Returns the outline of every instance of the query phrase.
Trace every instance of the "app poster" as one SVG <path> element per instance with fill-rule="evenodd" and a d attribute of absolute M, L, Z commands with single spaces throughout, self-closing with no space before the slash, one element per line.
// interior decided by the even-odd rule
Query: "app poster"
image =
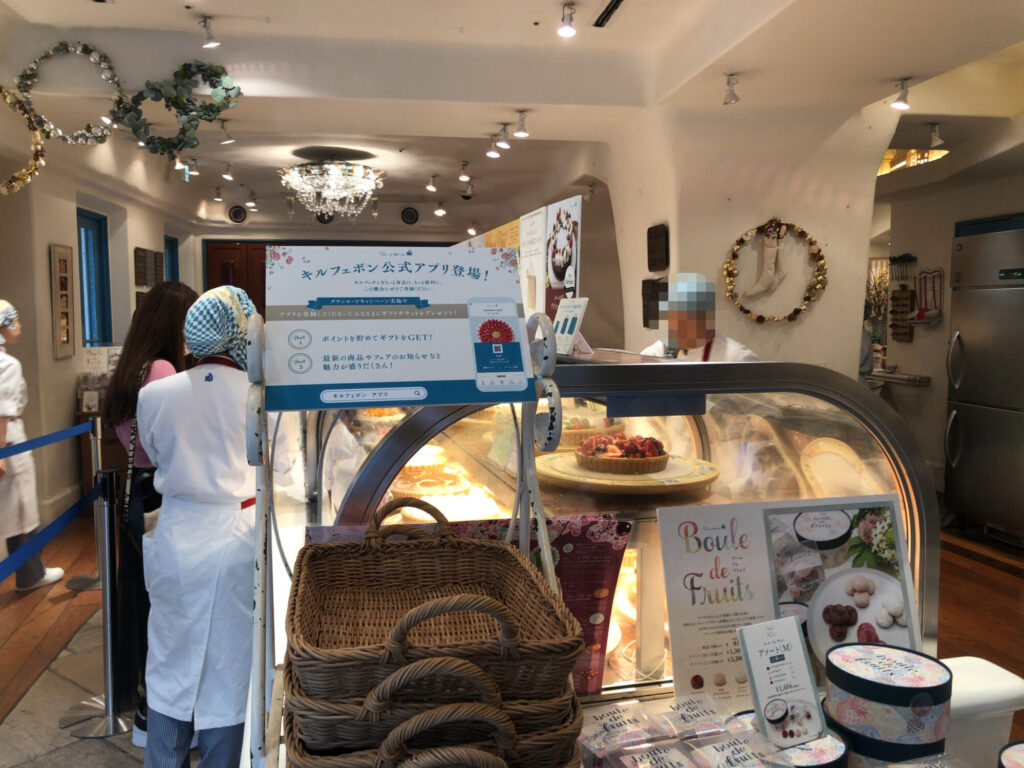
<path fill-rule="evenodd" d="M 392 248 L 316 246 L 271 246 L 267 247 L 265 357 L 266 408 L 270 410 L 518 401 L 535 399 L 535 393 L 518 274 L 518 254 L 514 248 Z"/>
<path fill-rule="evenodd" d="M 575 690 L 580 695 L 600 693 L 611 628 L 612 604 L 621 563 L 630 538 L 632 523 L 601 515 L 580 515 L 548 518 L 548 531 L 556 575 L 561 585 L 563 601 L 582 626 L 586 649 L 572 670 Z M 479 539 L 504 540 L 509 520 L 459 521 L 452 524 L 456 535 Z M 362 541 L 366 526 L 338 526 L 312 527 L 307 530 L 307 542 Z M 536 532 L 536 520 L 532 520 L 531 549 L 530 559 L 539 569 L 540 557 Z M 426 523 L 423 528 L 432 532 L 435 526 Z"/>
<path fill-rule="evenodd" d="M 562 298 L 574 298 L 579 295 L 580 245 L 582 197 L 576 196 L 551 205 L 547 207 L 545 231 L 545 255 L 547 288 L 545 300 L 545 311 L 552 320 L 557 312 L 558 304 Z"/>
<path fill-rule="evenodd" d="M 524 302 L 528 316 L 539 311 L 545 311 L 545 302 L 547 287 L 545 251 L 545 229 L 547 212 L 546 208 L 540 208 L 520 218 L 520 237 L 519 241 L 520 255 L 520 277 Z"/>
<path fill-rule="evenodd" d="M 769 563 L 761 504 L 744 504 L 715 507 L 688 507 L 659 508 L 657 513 L 666 585 L 675 691 L 677 696 L 687 696 L 696 692 L 707 692 L 728 703 L 737 711 L 748 707 L 751 689 L 737 633 L 739 627 L 774 619 L 773 595 L 768 583 Z"/>

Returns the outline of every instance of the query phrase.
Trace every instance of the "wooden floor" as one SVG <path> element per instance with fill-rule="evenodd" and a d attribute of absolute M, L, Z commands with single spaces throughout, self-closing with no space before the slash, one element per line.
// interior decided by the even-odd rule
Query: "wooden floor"
<path fill-rule="evenodd" d="M 941 558 L 938 650 L 940 658 L 963 656 L 981 656 L 1024 678 L 1024 554 L 944 532 Z M 98 591 L 77 593 L 67 589 L 64 583 L 26 593 L 17 593 L 12 576 L 0 585 L 0 722 L 6 717 L 26 691 L 101 604 Z M 95 551 L 91 518 L 87 513 L 77 520 L 43 551 L 46 565 L 64 567 L 68 577 L 95 569 Z M 1016 715 L 1012 739 L 1024 739 L 1024 709 Z"/>

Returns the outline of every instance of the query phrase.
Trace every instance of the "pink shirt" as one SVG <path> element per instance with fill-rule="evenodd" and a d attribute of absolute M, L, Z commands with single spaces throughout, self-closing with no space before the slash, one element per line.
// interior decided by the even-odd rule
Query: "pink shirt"
<path fill-rule="evenodd" d="M 170 376 L 176 373 L 174 366 L 169 361 L 162 359 L 155 359 L 150 366 L 142 383 L 143 388 L 151 382 Z M 131 420 L 129 419 L 115 426 L 115 432 L 124 448 L 128 452 L 131 433 Z M 137 437 L 135 446 L 134 467 L 153 467 L 154 465 Z"/>

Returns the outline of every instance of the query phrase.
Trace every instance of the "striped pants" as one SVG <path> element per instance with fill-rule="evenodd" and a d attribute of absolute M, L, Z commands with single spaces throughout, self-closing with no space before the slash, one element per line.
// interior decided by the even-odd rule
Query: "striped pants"
<path fill-rule="evenodd" d="M 166 716 L 150 708 L 147 719 L 147 738 L 144 762 L 144 768 L 190 768 L 189 749 L 193 734 L 193 724 Z M 199 768 L 240 768 L 244 723 L 230 726 L 198 731 L 198 746 L 201 759 Z"/>

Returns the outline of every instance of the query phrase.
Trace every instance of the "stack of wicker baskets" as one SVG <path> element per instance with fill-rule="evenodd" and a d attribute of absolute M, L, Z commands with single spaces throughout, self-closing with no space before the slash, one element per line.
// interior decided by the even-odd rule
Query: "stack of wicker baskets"
<path fill-rule="evenodd" d="M 570 680 L 571 669 L 584 648 L 580 625 L 520 551 L 505 543 L 455 537 L 445 517 L 435 508 L 418 499 L 390 501 L 373 515 L 362 543 L 307 545 L 296 560 L 286 622 L 288 647 L 285 664 L 285 738 L 290 765 L 300 768 L 417 768 L 464 765 L 486 768 L 576 768 L 582 714 Z M 379 526 L 388 515 L 408 505 L 427 511 L 439 522 L 436 537 L 385 542 Z"/>

